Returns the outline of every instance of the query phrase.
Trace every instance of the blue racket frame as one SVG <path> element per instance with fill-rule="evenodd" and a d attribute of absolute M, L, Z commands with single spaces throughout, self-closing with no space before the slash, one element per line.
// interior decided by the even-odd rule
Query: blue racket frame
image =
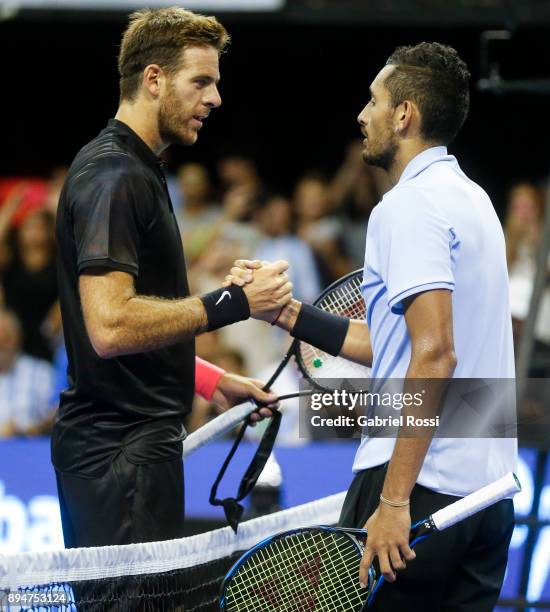
<path fill-rule="evenodd" d="M 320 531 L 329 533 L 342 534 L 353 536 L 350 540 L 356 548 L 359 562 L 362 557 L 364 549 L 364 542 L 367 538 L 367 531 L 363 529 L 330 527 L 325 525 L 303 528 L 286 531 L 264 539 L 242 555 L 234 564 L 227 574 L 221 586 L 220 601 L 220 610 L 226 611 L 226 593 L 229 582 L 242 565 L 257 551 L 277 540 L 298 533 Z M 413 548 L 437 529 L 430 517 L 419 521 L 411 526 L 411 538 L 409 546 Z M 372 603 L 379 589 L 385 581 L 383 574 L 378 577 L 373 565 L 369 569 L 368 584 L 366 590 L 367 598 L 360 612 L 365 612 Z"/>
<path fill-rule="evenodd" d="M 366 530 L 349 528 L 337 528 L 324 525 L 311 527 L 299 528 L 283 532 L 266 538 L 244 553 L 234 564 L 230 569 L 225 577 L 221 587 L 220 600 L 220 611 L 226 611 L 226 594 L 227 588 L 231 580 L 236 573 L 244 564 L 247 560 L 259 550 L 267 546 L 277 540 L 290 536 L 297 533 L 312 532 L 321 532 L 354 536 L 350 540 L 356 548 L 359 562 L 361 560 L 364 548 L 362 540 L 366 539 L 367 534 Z M 376 572 L 372 566 L 369 570 L 369 582 L 366 589 L 367 593 L 374 589 L 376 584 Z M 365 610 L 369 598 L 361 610 Z"/>

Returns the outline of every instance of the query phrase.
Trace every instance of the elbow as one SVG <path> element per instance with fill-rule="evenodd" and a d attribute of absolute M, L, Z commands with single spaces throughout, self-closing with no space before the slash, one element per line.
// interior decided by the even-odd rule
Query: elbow
<path fill-rule="evenodd" d="M 445 345 L 440 346 L 432 346 L 423 348 L 416 356 L 415 362 L 422 364 L 424 371 L 431 372 L 430 377 L 435 378 L 451 378 L 457 366 L 458 360 L 453 346 Z"/>
<path fill-rule="evenodd" d="M 93 330 L 93 332 L 89 332 L 89 338 L 92 346 L 96 354 L 102 359 L 109 359 L 115 357 L 119 354 L 118 345 L 116 338 L 116 334 L 113 329 L 104 327 L 102 328 Z"/>
<path fill-rule="evenodd" d="M 446 372 L 448 372 L 448 377 L 452 377 L 457 366 L 458 362 L 456 354 L 454 349 L 450 349 L 443 357 L 443 366 Z"/>

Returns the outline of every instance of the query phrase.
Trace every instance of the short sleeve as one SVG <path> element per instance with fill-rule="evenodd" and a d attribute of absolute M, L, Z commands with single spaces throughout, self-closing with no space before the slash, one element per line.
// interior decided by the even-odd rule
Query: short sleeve
<path fill-rule="evenodd" d="M 442 289 L 454 290 L 453 258 L 452 250 L 459 242 L 453 229 L 435 205 L 419 196 L 418 192 L 411 191 L 409 197 L 404 189 L 399 195 L 384 203 L 384 209 L 379 228 L 378 258 L 380 263 L 380 272 L 387 288 L 388 304 L 394 314 L 400 314 L 404 312 L 402 301 L 408 297 L 427 290 Z"/>
<path fill-rule="evenodd" d="M 105 267 L 130 273 L 137 277 L 139 269 L 138 255 L 145 222 L 144 216 L 151 196 L 147 183 L 137 172 L 125 167 L 115 167 L 94 173 L 84 184 L 76 185 L 71 213 L 77 252 L 77 266 L 79 274 L 88 267 Z"/>

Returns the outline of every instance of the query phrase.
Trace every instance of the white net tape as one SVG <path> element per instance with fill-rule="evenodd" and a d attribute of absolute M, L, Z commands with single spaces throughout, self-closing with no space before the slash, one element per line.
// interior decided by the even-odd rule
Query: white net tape
<path fill-rule="evenodd" d="M 318 524 L 336 524 L 346 493 L 341 493 L 275 513 L 241 523 L 236 534 L 228 527 L 178 540 L 121 546 L 97 547 L 34 553 L 0 554 L 0 589 L 58 582 L 66 582 L 165 572 L 195 566 L 229 556 L 238 551 L 247 550 L 263 539 L 287 530 Z"/>

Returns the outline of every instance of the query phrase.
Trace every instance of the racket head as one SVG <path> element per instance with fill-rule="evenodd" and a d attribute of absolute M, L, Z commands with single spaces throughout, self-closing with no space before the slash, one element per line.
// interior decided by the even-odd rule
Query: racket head
<path fill-rule="evenodd" d="M 299 341 L 294 348 L 295 358 L 297 365 L 306 379 L 317 388 L 328 391 L 334 390 L 334 379 L 358 379 L 358 386 L 355 391 L 365 391 L 367 384 L 359 381 L 369 381 L 371 371 L 369 367 L 350 361 L 341 357 L 331 355 L 305 342 Z M 361 285 L 363 277 L 363 269 L 358 269 L 339 279 L 326 288 L 313 304 L 326 312 L 364 321 L 366 317 L 366 307 L 361 291 Z"/>
<path fill-rule="evenodd" d="M 243 555 L 229 571 L 221 587 L 220 609 L 229 612 L 268 612 L 272 611 L 299 612 L 310 609 L 319 612 L 359 612 L 365 608 L 367 600 L 376 580 L 374 568 L 369 569 L 369 583 L 364 589 L 359 586 L 359 565 L 363 553 L 366 534 L 363 530 L 346 530 L 325 526 L 317 526 L 288 531 L 265 539 Z"/>

